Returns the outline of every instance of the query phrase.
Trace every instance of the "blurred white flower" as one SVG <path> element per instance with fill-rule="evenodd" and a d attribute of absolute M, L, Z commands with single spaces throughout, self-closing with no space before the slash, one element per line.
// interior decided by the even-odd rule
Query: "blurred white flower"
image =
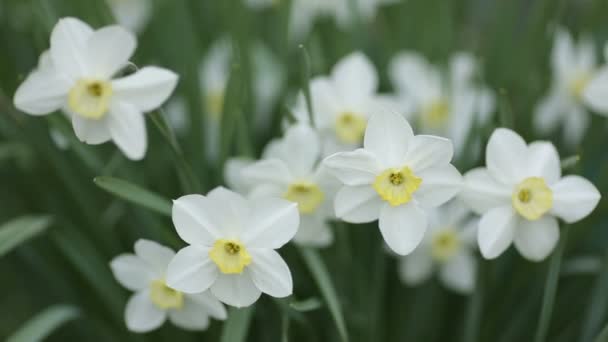
<path fill-rule="evenodd" d="M 536 130 L 543 134 L 548 134 L 557 129 L 561 126 L 563 136 L 566 143 L 571 146 L 579 144 L 590 123 L 590 116 L 587 110 L 588 107 L 595 108 L 593 104 L 602 103 L 601 94 L 596 93 L 598 83 L 590 89 L 591 81 L 596 75 L 596 63 L 595 48 L 591 37 L 587 36 L 582 37 L 576 45 L 570 34 L 563 29 L 559 29 L 556 33 L 551 57 L 552 81 L 548 94 L 540 100 L 535 110 L 533 123 Z M 608 107 L 604 107 L 603 111 L 608 115 Z M 600 111 L 601 104 L 596 110 Z M 596 82 L 603 83 L 601 80 Z"/>
<path fill-rule="evenodd" d="M 153 8 L 152 3 L 153 0 L 108 0 L 108 4 L 113 14 L 119 25 L 127 28 L 132 31 L 139 33 L 143 31 L 151 16 Z"/>
<path fill-rule="evenodd" d="M 168 123 L 174 131 L 178 136 L 183 136 L 187 134 L 189 129 L 190 121 L 190 117 L 189 119 L 187 104 L 184 98 L 180 96 L 177 96 L 168 101 L 167 105 L 165 107 L 165 113 Z"/>
<path fill-rule="evenodd" d="M 440 207 L 429 211 L 429 228 L 421 244 L 409 255 L 401 258 L 398 269 L 400 278 L 405 284 L 416 286 L 428 280 L 434 272 L 438 273 L 439 280 L 448 288 L 459 293 L 468 294 L 474 291 L 477 262 L 473 253 L 475 248 L 478 219 L 472 217 L 470 210 L 458 200 L 453 200 Z"/>
<path fill-rule="evenodd" d="M 495 108 L 495 101 L 493 92 L 485 87 L 477 86 L 474 82 L 474 76 L 478 69 L 477 62 L 473 56 L 467 53 L 455 53 L 450 60 L 448 73 L 443 73 L 437 68 L 429 63 L 419 54 L 412 52 L 402 52 L 393 58 L 389 67 L 389 76 L 396 89 L 407 117 L 412 117 L 421 133 L 435 134 L 445 136 L 453 141 L 456 155 L 460 157 L 475 124 L 484 125 L 488 122 Z M 474 138 L 473 144 L 480 144 L 479 138 Z"/>
<path fill-rule="evenodd" d="M 227 186 L 232 190 L 242 195 L 247 196 L 251 190 L 254 185 L 250 180 L 242 176 L 242 170 L 254 163 L 253 159 L 246 157 L 235 157 L 227 160 L 224 166 L 224 180 Z"/>
<path fill-rule="evenodd" d="M 220 187 L 209 192 L 207 196 L 197 195 L 186 195 L 174 201 L 172 217 L 178 235 L 189 245 L 178 252 L 169 265 L 167 275 L 167 282 L 171 287 L 186 293 L 199 293 L 208 289 L 221 301 L 229 305 L 240 307 L 249 306 L 257 300 L 262 292 L 278 298 L 289 296 L 292 292 L 292 278 L 288 266 L 275 250 L 281 247 L 295 236 L 299 223 L 299 217 L 296 205 L 285 200 L 276 198 L 249 200 L 232 191 Z"/>
<path fill-rule="evenodd" d="M 136 39 L 131 33 L 118 26 L 108 26 L 95 31 L 85 23 L 75 18 L 62 18 L 51 32 L 51 46 L 49 51 L 42 54 L 38 68 L 31 73 L 15 92 L 14 103 L 17 108 L 31 115 L 47 115 L 61 108 L 70 115 L 75 133 L 80 140 L 89 144 L 101 144 L 112 139 L 128 158 L 136 160 L 143 158 L 147 147 L 147 138 L 144 113 L 158 108 L 171 94 L 177 83 L 178 75 L 168 70 L 156 67 L 145 67 L 129 76 L 112 79 L 128 62 L 136 47 Z"/>
<path fill-rule="evenodd" d="M 559 238 L 558 217 L 568 223 L 579 221 L 592 212 L 600 198 L 600 194 L 594 185 L 584 178 L 577 176 L 566 176 L 562 178 L 559 155 L 551 143 L 538 141 L 527 145 L 518 134 L 509 129 L 499 128 L 491 136 L 486 149 L 486 168 L 477 168 L 465 173 L 465 188 L 461 195 L 474 211 L 482 216 L 479 224 L 478 241 L 481 252 L 485 258 L 490 259 L 498 257 L 513 243 L 522 256 L 533 261 L 540 261 L 547 257 L 555 247 Z"/>
<path fill-rule="evenodd" d="M 593 76 L 590 80 L 589 83 L 583 92 L 583 98 L 591 109 L 601 115 L 608 116 L 608 64 L 604 64 Z M 604 49 L 604 55 L 605 63 L 608 63 L 608 42 Z"/>
<path fill-rule="evenodd" d="M 310 83 L 311 100 L 314 116 L 314 125 L 322 138 L 322 152 L 324 156 L 340 151 L 350 150 L 361 146 L 368 118 L 375 111 L 386 106 L 386 99 L 377 94 L 378 82 L 378 77 L 374 66 L 362 52 L 354 52 L 340 60 L 334 67 L 329 77 L 322 76 L 312 79 Z M 310 123 L 310 119 L 303 94 L 299 94 L 293 113 L 298 122 Z"/>
<path fill-rule="evenodd" d="M 165 279 L 167 267 L 170 261 L 175 255 L 174 251 L 153 241 L 141 239 L 134 244 L 135 254 L 123 254 L 116 257 L 111 261 L 110 266 L 115 277 L 121 285 L 135 293 L 128 301 L 125 311 L 126 324 L 129 330 L 142 333 L 154 330 L 161 326 L 167 318 L 178 327 L 189 330 L 205 330 L 209 324 L 209 317 L 224 320 L 227 316 L 224 306 L 207 291 L 195 294 L 189 294 L 180 292 L 167 286 Z"/>
<path fill-rule="evenodd" d="M 364 147 L 351 152 L 339 152 L 325 159 L 324 164 L 345 186 L 337 193 L 334 204 L 337 217 L 349 223 L 364 223 L 379 219 L 379 228 L 386 243 L 397 254 L 406 255 L 412 252 L 422 240 L 428 227 L 428 218 L 424 209 L 436 207 L 448 201 L 461 189 L 461 174 L 450 164 L 453 154 L 452 144 L 448 139 L 427 135 L 414 135 L 411 127 L 402 115 L 390 112 L 374 114 L 371 118 L 365 132 Z"/>
<path fill-rule="evenodd" d="M 250 196 L 254 198 L 262 198 L 271 196 L 278 197 L 297 203 L 300 214 L 300 226 L 293 242 L 303 245 L 321 247 L 329 245 L 333 240 L 333 234 L 327 221 L 333 217 L 332 201 L 337 185 L 335 180 L 320 164 L 320 140 L 315 131 L 306 124 L 298 124 L 288 129 L 284 137 L 271 142 L 267 147 L 262 159 L 243 169 L 241 176 L 250 184 L 255 184 L 252 188 Z"/>

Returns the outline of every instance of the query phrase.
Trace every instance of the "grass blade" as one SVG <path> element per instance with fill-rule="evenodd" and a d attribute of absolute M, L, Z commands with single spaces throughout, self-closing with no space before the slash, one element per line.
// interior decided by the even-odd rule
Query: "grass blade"
<path fill-rule="evenodd" d="M 604 258 L 602 268 L 595 282 L 594 289 L 591 295 L 588 308 L 583 321 L 583 328 L 582 330 L 581 341 L 586 342 L 590 342 L 600 327 L 606 315 L 606 306 L 605 304 L 608 300 L 608 252 Z"/>
<path fill-rule="evenodd" d="M 477 277 L 475 286 L 475 290 L 470 297 L 467 310 L 466 317 L 464 340 L 466 342 L 475 342 L 479 340 L 480 327 L 485 289 L 485 276 L 488 270 L 488 262 L 482 258 L 480 258 L 478 266 Z"/>
<path fill-rule="evenodd" d="M 325 264 L 317 251 L 312 249 L 298 248 L 304 260 L 320 290 L 322 295 L 333 318 L 342 341 L 349 341 L 344 319 L 337 295 Z"/>
<path fill-rule="evenodd" d="M 608 342 L 608 325 L 606 325 L 601 331 L 595 339 L 594 342 Z"/>
<path fill-rule="evenodd" d="M 247 334 L 251 320 L 253 315 L 254 307 L 250 305 L 250 307 L 238 309 L 233 307 L 229 312 L 228 320 L 224 324 L 220 342 L 241 342 L 246 341 Z"/>
<path fill-rule="evenodd" d="M 52 333 L 56 329 L 67 322 L 74 319 L 78 316 L 78 309 L 74 307 L 65 305 L 55 305 L 42 311 L 30 319 L 5 341 L 10 342 L 19 342 L 42 341 Z"/>
<path fill-rule="evenodd" d="M 167 216 L 171 216 L 172 206 L 171 202 L 163 197 L 139 186 L 124 180 L 111 177 L 101 176 L 95 178 L 94 181 L 96 185 L 110 193 L 128 201 Z"/>
<path fill-rule="evenodd" d="M 0 257 L 4 256 L 4 255 L 21 244 L 38 235 L 47 229 L 50 225 L 52 221 L 49 216 L 24 216 L 12 220 L 0 226 Z"/>

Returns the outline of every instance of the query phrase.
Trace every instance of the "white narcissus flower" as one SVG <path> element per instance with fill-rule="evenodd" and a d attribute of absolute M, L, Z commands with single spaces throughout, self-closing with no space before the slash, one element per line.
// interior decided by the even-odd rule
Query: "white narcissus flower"
<path fill-rule="evenodd" d="M 393 58 L 389 67 L 389 75 L 396 89 L 407 117 L 413 118 L 420 132 L 427 134 L 434 134 L 445 136 L 453 141 L 456 155 L 460 157 L 475 124 L 482 125 L 486 124 L 494 111 L 495 101 L 493 92 L 487 88 L 476 85 L 473 81 L 474 76 L 478 69 L 477 62 L 473 56 L 467 53 L 455 53 L 450 60 L 448 73 L 444 74 L 437 68 L 426 61 L 423 56 L 412 52 L 402 52 Z M 480 139 L 476 138 L 473 143 L 479 144 Z"/>
<path fill-rule="evenodd" d="M 153 4 L 152 0 L 108 0 L 108 3 L 113 14 L 119 24 L 135 32 L 142 32 L 151 17 Z"/>
<path fill-rule="evenodd" d="M 398 269 L 400 278 L 405 284 L 416 286 L 428 280 L 434 272 L 438 273 L 439 280 L 448 288 L 459 293 L 468 294 L 474 290 L 477 264 L 474 254 L 478 219 L 471 217 L 471 212 L 459 200 L 452 200 L 444 205 L 429 212 L 429 228 L 421 244 L 409 255 L 401 258 Z"/>
<path fill-rule="evenodd" d="M 478 242 L 482 255 L 488 259 L 496 258 L 501 254 L 513 243 L 522 256 L 533 261 L 539 261 L 545 259 L 555 247 L 559 238 L 559 226 L 557 217 L 568 223 L 573 223 L 582 219 L 591 213 L 596 206 L 601 196 L 594 185 L 582 177 L 569 175 L 562 178 L 559 155 L 552 143 L 539 141 L 526 145 L 525 141 L 516 133 L 509 129 L 499 128 L 491 136 L 486 149 L 486 168 L 477 168 L 465 173 L 465 188 L 461 195 L 474 211 L 483 216 L 479 223 Z"/>
<path fill-rule="evenodd" d="M 334 67 L 329 77 L 317 77 L 310 81 L 311 100 L 314 116 L 314 126 L 321 135 L 323 144 L 322 148 L 324 156 L 337 152 L 349 150 L 361 146 L 368 119 L 372 112 L 376 111 L 384 105 L 383 98 L 376 93 L 378 88 L 378 77 L 374 66 L 368 58 L 361 52 L 354 52 L 340 60 Z M 293 113 L 298 122 L 311 123 L 304 97 L 301 93 Z"/>
<path fill-rule="evenodd" d="M 232 190 L 242 195 L 246 196 L 250 193 L 251 189 L 254 185 L 249 180 L 242 176 L 242 170 L 254 163 L 254 160 L 248 157 L 235 157 L 227 160 L 224 166 L 224 180 L 226 185 Z"/>
<path fill-rule="evenodd" d="M 334 201 L 336 216 L 347 222 L 354 223 L 365 223 L 379 219 L 379 228 L 386 243 L 397 254 L 406 255 L 412 252 L 422 240 L 428 227 L 428 218 L 424 209 L 436 207 L 448 201 L 461 189 L 461 174 L 450 164 L 453 154 L 452 144 L 448 139 L 427 135 L 414 135 L 411 127 L 402 115 L 390 112 L 374 114 L 370 119 L 365 132 L 364 147 L 351 152 L 337 153 L 325 159 L 324 164 L 345 186 L 338 192 Z"/>
<path fill-rule="evenodd" d="M 165 279 L 168 264 L 175 255 L 174 251 L 153 241 L 141 239 L 134 244 L 135 254 L 123 254 L 116 257 L 111 261 L 110 266 L 115 277 L 121 285 L 135 293 L 128 301 L 125 311 L 126 324 L 129 330 L 141 333 L 151 331 L 161 326 L 167 318 L 178 327 L 189 330 L 204 330 L 209 326 L 209 316 L 221 320 L 226 319 L 226 311 L 223 305 L 207 291 L 195 294 L 189 294 L 181 292 L 167 286 Z"/>
<path fill-rule="evenodd" d="M 237 307 L 244 307 L 253 304 L 263 292 L 274 297 L 286 297 L 292 293 L 292 278 L 288 266 L 275 250 L 287 243 L 296 233 L 299 223 L 299 217 L 296 204 L 282 199 L 272 198 L 249 200 L 232 191 L 220 187 L 209 192 L 207 196 L 197 195 L 186 195 L 174 201 L 172 216 L 178 235 L 189 245 L 178 252 L 169 265 L 167 275 L 167 283 L 173 288 L 186 293 L 199 293 L 208 289 L 222 302 Z"/>
<path fill-rule="evenodd" d="M 566 143 L 571 146 L 579 144 L 590 122 L 590 116 L 587 110 L 588 106 L 601 112 L 599 107 L 593 105 L 597 103 L 596 99 L 602 100 L 596 93 L 596 85 L 590 89 L 590 82 L 596 74 L 596 66 L 595 48 L 591 37 L 587 36 L 582 37 L 576 45 L 570 34 L 563 29 L 559 29 L 555 35 L 554 44 L 551 56 L 552 81 L 549 92 L 539 103 L 535 109 L 533 122 L 535 129 L 544 134 L 548 134 L 560 127 Z M 608 106 L 602 110 L 608 115 Z"/>
<path fill-rule="evenodd" d="M 262 198 L 270 196 L 279 197 L 297 203 L 300 214 L 300 226 L 294 239 L 295 243 L 306 246 L 323 247 L 329 245 L 333 240 L 333 234 L 327 221 L 334 217 L 333 213 L 332 202 L 337 185 L 335 180 L 320 164 L 321 153 L 319 137 L 314 130 L 305 124 L 297 124 L 288 129 L 284 137 L 273 141 L 268 145 L 262 159 L 243 169 L 241 176 L 249 184 L 253 184 L 250 196 L 254 198 Z"/>
<path fill-rule="evenodd" d="M 590 80 L 589 83 L 583 92 L 583 98 L 590 108 L 601 115 L 608 116 L 608 64 L 604 64 L 594 75 Z M 604 56 L 605 62 L 608 62 L 608 42 L 604 49 Z"/>
<path fill-rule="evenodd" d="M 168 70 L 156 67 L 145 67 L 133 74 L 125 77 L 113 78 L 128 62 L 136 47 L 136 39 L 131 33 L 118 26 L 110 26 L 95 30 L 76 18 L 62 18 L 52 30 L 50 50 L 42 54 L 38 68 L 31 73 L 15 92 L 14 103 L 17 108 L 31 115 L 45 115 L 61 109 L 70 115 L 76 136 L 82 141 L 89 144 L 99 144 L 112 140 L 128 158 L 136 160 L 143 158 L 147 147 L 147 137 L 144 113 L 158 108 L 171 94 L 177 83 L 178 75 Z"/>

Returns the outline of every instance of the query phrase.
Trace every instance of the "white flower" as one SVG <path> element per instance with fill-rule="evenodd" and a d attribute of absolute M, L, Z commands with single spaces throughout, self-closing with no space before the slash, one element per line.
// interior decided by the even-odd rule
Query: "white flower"
<path fill-rule="evenodd" d="M 179 96 L 180 97 L 174 97 L 169 101 L 165 107 L 165 113 L 168 124 L 169 124 L 178 136 L 185 136 L 188 132 L 190 123 L 190 119 L 188 113 L 188 109 L 186 101 L 183 97 Z"/>
<path fill-rule="evenodd" d="M 253 159 L 246 157 L 235 157 L 227 160 L 224 166 L 224 180 L 226 185 L 232 190 L 242 195 L 248 195 L 254 185 L 246 178 L 242 176 L 242 170 L 254 163 Z"/>
<path fill-rule="evenodd" d="M 467 53 L 456 53 L 451 58 L 447 75 L 442 74 L 436 67 L 430 64 L 420 54 L 409 52 L 402 52 L 393 58 L 389 67 L 389 75 L 398 93 L 407 116 L 415 118 L 419 130 L 423 133 L 445 136 L 453 141 L 456 155 L 460 157 L 475 124 L 486 125 L 495 106 L 494 94 L 489 89 L 475 85 L 473 79 L 477 69 L 477 63 L 474 57 Z M 474 143 L 479 143 L 479 139 L 475 138 Z"/>
<path fill-rule="evenodd" d="M 424 282 L 430 278 L 433 272 L 437 272 L 440 280 L 446 287 L 454 291 L 465 294 L 471 293 L 474 289 L 477 264 L 474 254 L 476 231 L 478 220 L 471 217 L 469 210 L 459 200 L 452 200 L 446 204 L 429 212 L 429 228 L 421 244 L 409 255 L 401 258 L 398 269 L 400 278 L 405 284 L 415 286 Z"/>
<path fill-rule="evenodd" d="M 354 52 L 340 60 L 334 67 L 329 77 L 317 77 L 310 81 L 311 100 L 314 114 L 314 125 L 321 135 L 323 142 L 322 150 L 324 156 L 340 151 L 350 150 L 361 145 L 369 116 L 384 104 L 381 97 L 376 94 L 378 86 L 378 77 L 374 66 L 362 52 Z M 296 106 L 292 112 L 299 122 L 309 123 L 309 116 L 304 96 L 300 94 Z"/>
<path fill-rule="evenodd" d="M 608 116 L 608 64 L 604 64 L 594 75 L 589 82 L 582 95 L 584 100 L 590 108 L 601 115 Z M 604 49 L 604 56 L 605 62 L 608 62 L 608 42 Z"/>
<path fill-rule="evenodd" d="M 152 0 L 108 0 L 108 3 L 113 14 L 117 21 L 121 26 L 125 27 L 134 32 L 142 32 L 151 17 L 152 11 Z"/>
<path fill-rule="evenodd" d="M 567 31 L 561 29 L 556 32 L 551 58 L 551 64 L 553 76 L 549 93 L 540 101 L 535 110 L 533 123 L 536 130 L 544 134 L 548 134 L 562 126 L 562 133 L 566 143 L 571 146 L 579 144 L 590 122 L 590 116 L 586 109 L 597 97 L 594 89 L 589 89 L 590 82 L 596 73 L 596 67 L 595 48 L 591 37 L 586 36 L 581 38 L 577 44 L 574 43 L 571 36 Z M 608 107 L 603 109 L 608 115 Z"/>
<path fill-rule="evenodd" d="M 491 136 L 486 149 L 486 168 L 477 168 L 470 171 L 465 175 L 465 189 L 462 193 L 462 198 L 470 205 L 473 210 L 482 216 L 479 224 L 478 241 L 482 255 L 489 259 L 496 258 L 507 249 L 512 242 L 520 253 L 526 258 L 533 261 L 543 260 L 551 253 L 559 238 L 558 217 L 570 224 L 583 219 L 595 208 L 600 198 L 600 194 L 593 184 L 580 176 L 569 176 L 561 177 L 560 159 L 555 148 L 551 143 L 538 141 L 527 145 L 519 135 L 509 129 L 499 128 Z"/>
<path fill-rule="evenodd" d="M 208 289 L 221 301 L 229 305 L 240 307 L 248 306 L 255 302 L 263 292 L 275 297 L 286 297 L 292 293 L 292 280 L 290 270 L 279 254 L 275 250 L 287 243 L 296 233 L 300 221 L 296 205 L 285 200 L 276 198 L 249 200 L 232 191 L 220 187 L 211 191 L 207 196 L 197 195 L 186 195 L 174 201 L 172 217 L 178 234 L 189 245 L 178 252 L 168 267 L 167 282 L 171 287 L 186 293 L 198 293 Z"/>
<path fill-rule="evenodd" d="M 177 83 L 177 75 L 170 71 L 156 67 L 145 67 L 129 76 L 112 79 L 128 62 L 136 47 L 136 39 L 132 34 L 118 26 L 108 26 L 95 31 L 86 24 L 76 18 L 64 18 L 59 21 L 52 31 L 50 51 L 42 54 L 38 68 L 31 73 L 16 91 L 14 98 L 15 107 L 27 113 L 34 115 L 45 115 L 61 109 L 70 114 L 75 133 L 80 140 L 89 144 L 99 144 L 113 140 L 126 156 L 136 160 L 144 157 L 147 146 L 147 139 L 145 121 L 143 113 L 156 109 L 169 97 Z"/>
<path fill-rule="evenodd" d="M 399 255 L 406 255 L 413 251 L 423 238 L 428 226 L 428 217 L 423 209 L 436 207 L 446 202 L 459 191 L 461 183 L 461 174 L 450 164 L 453 154 L 453 148 L 450 140 L 434 136 L 422 135 L 414 136 L 412 129 L 406 120 L 399 114 L 389 112 L 374 114 L 369 121 L 364 138 L 364 148 L 349 152 L 337 153 L 325 159 L 324 164 L 345 186 L 336 194 L 335 207 L 336 216 L 347 222 L 356 223 L 370 222 L 379 219 L 379 227 L 386 244 Z"/>
<path fill-rule="evenodd" d="M 165 281 L 165 277 L 168 264 L 175 255 L 174 251 L 153 241 L 141 239 L 135 243 L 135 254 L 122 254 L 112 260 L 110 266 L 115 277 L 121 285 L 135 293 L 128 301 L 125 311 L 125 318 L 128 329 L 135 332 L 148 332 L 161 326 L 168 317 L 171 322 L 177 326 L 189 330 L 205 330 L 209 324 L 209 317 L 224 320 L 227 316 L 224 306 L 207 291 L 195 294 L 187 294 L 168 287 Z"/>
<path fill-rule="evenodd" d="M 298 124 L 289 128 L 283 138 L 271 142 L 267 147 L 262 159 L 243 169 L 241 176 L 250 184 L 255 184 L 251 189 L 251 198 L 262 198 L 270 196 L 280 197 L 298 204 L 301 223 L 293 242 L 303 245 L 320 247 L 329 245 L 333 240 L 333 234 L 327 221 L 333 217 L 332 201 L 336 188 L 335 179 L 324 170 L 320 164 L 321 151 L 319 138 L 315 131 L 306 124 Z"/>

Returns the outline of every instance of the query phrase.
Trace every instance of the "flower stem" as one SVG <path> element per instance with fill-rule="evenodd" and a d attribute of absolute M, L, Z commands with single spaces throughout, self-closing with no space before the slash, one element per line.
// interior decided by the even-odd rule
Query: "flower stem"
<path fill-rule="evenodd" d="M 308 53 L 304 45 L 298 45 L 301 52 L 302 65 L 301 76 L 302 89 L 304 94 L 306 105 L 307 111 L 309 116 L 310 124 L 313 128 L 315 125 L 313 108 L 311 100 L 310 81 L 310 58 Z"/>
<path fill-rule="evenodd" d="M 483 308 L 483 301 L 485 294 L 485 280 L 489 264 L 484 258 L 480 258 L 478 266 L 475 290 L 471 296 L 468 305 L 465 324 L 464 342 L 475 342 L 479 340 L 479 334 L 482 310 Z"/>

